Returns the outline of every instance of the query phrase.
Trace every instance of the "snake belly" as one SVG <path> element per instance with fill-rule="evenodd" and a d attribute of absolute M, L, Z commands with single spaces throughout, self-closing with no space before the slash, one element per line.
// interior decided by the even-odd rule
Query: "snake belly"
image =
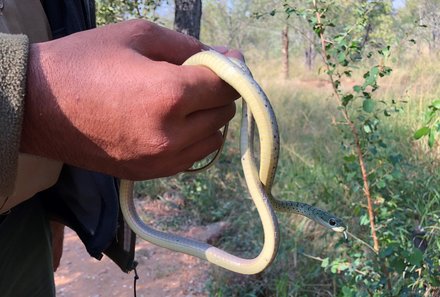
<path fill-rule="evenodd" d="M 264 185 L 272 182 L 269 178 L 266 180 L 260 179 L 260 175 L 254 159 L 252 148 L 248 145 L 246 137 L 241 137 L 241 161 L 246 183 L 250 194 L 256 207 L 262 223 L 264 235 L 264 243 L 259 255 L 252 259 L 241 258 L 206 243 L 156 230 L 146 225 L 141 219 L 136 211 L 133 198 L 133 181 L 121 180 L 120 187 L 120 202 L 121 210 L 128 225 L 141 238 L 159 246 L 201 258 L 228 270 L 243 274 L 255 274 L 264 270 L 273 260 L 277 252 L 279 244 L 279 228 L 277 219 L 269 201 L 270 190 Z M 187 60 L 183 65 L 201 65 L 209 68 L 218 76 L 230 85 L 239 93 L 250 110 L 255 121 L 260 135 L 260 167 L 276 169 L 278 157 L 279 141 L 277 123 L 273 111 L 265 94 L 254 80 L 244 64 L 230 59 L 214 51 L 206 51 L 195 54 Z M 241 133 L 247 133 L 246 129 L 241 128 Z M 267 175 L 273 178 L 274 173 Z"/>

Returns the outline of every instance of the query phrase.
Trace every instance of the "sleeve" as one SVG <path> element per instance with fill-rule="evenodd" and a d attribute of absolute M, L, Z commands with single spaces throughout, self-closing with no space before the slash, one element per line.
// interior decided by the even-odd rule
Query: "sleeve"
<path fill-rule="evenodd" d="M 14 184 L 17 173 L 17 168 L 21 131 L 26 83 L 26 75 L 29 46 L 29 42 L 27 36 L 23 35 L 13 35 L 0 33 L 0 196 L 9 196 L 14 189 Z"/>

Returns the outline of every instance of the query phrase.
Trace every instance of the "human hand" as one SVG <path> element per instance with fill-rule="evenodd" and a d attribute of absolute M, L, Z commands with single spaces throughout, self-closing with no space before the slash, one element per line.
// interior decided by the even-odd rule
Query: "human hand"
<path fill-rule="evenodd" d="M 192 164 L 218 149 L 223 141 L 219 131 L 235 114 L 234 100 L 239 97 L 237 93 L 207 68 L 199 66 L 180 66 L 188 57 L 208 47 L 190 37 L 144 21 L 137 20 L 121 23 L 79 33 L 57 40 L 32 45 L 30 52 L 25 110 L 20 151 L 61 161 L 65 163 L 127 179 L 140 180 L 172 175 L 190 168 Z M 226 55 L 238 58 L 243 58 L 238 51 L 228 51 Z"/>

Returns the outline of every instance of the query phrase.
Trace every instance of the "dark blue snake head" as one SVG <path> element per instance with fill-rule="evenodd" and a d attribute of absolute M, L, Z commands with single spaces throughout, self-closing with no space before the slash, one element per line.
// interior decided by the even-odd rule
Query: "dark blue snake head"
<path fill-rule="evenodd" d="M 315 220 L 322 225 L 336 232 L 345 232 L 347 228 L 346 227 L 345 223 L 339 218 L 325 211 L 318 209 L 316 209 L 315 216 Z"/>

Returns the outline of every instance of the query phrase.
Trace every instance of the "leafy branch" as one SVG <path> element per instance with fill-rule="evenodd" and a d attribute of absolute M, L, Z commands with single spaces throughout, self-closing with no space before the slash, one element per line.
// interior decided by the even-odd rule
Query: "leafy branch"
<path fill-rule="evenodd" d="M 428 107 L 428 109 L 425 115 L 424 125 L 415 132 L 413 137 L 417 140 L 426 137 L 428 138 L 428 144 L 430 148 L 434 148 L 436 134 L 440 133 L 440 99 L 433 101 Z"/>
<path fill-rule="evenodd" d="M 340 79 L 335 77 L 336 64 L 329 61 L 330 56 L 328 51 L 335 47 L 336 43 L 343 44 L 350 32 L 345 32 L 344 34 L 337 36 L 334 42 L 328 42 L 324 34 L 326 28 L 322 21 L 324 10 L 318 8 L 316 0 L 312 0 L 316 16 L 316 20 L 313 28 L 315 32 L 320 38 L 322 55 L 328 77 L 330 79 L 334 94 L 339 104 L 342 108 L 340 109 L 345 120 L 351 131 L 354 142 L 354 145 L 361 172 L 363 184 L 363 191 L 368 203 L 367 207 L 368 211 L 374 250 L 377 254 L 379 250 L 379 242 L 376 231 L 375 218 L 367 170 L 364 160 L 364 153 L 362 149 L 358 131 L 356 126 L 351 118 L 347 109 L 348 103 L 355 98 L 353 94 L 342 94 L 340 87 Z M 378 66 L 372 68 L 369 72 L 364 75 L 365 81 L 363 86 L 355 86 L 354 91 L 359 93 L 362 92 L 365 98 L 363 105 L 365 111 L 372 111 L 374 104 L 370 96 L 366 91 L 366 86 L 372 86 L 373 90 L 377 89 L 377 77 L 380 71 Z M 344 65 L 348 65 L 348 61 L 345 60 L 345 55 L 340 55 L 339 60 Z M 358 49 L 358 45 L 354 44 L 351 46 Z"/>

